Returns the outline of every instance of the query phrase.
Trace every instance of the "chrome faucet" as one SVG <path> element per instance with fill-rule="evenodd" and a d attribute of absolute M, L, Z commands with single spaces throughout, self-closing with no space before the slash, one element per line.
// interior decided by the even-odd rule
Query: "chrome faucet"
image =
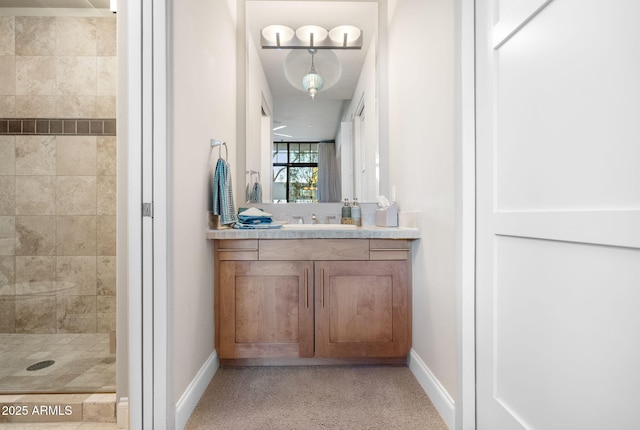
<path fill-rule="evenodd" d="M 317 224 L 318 222 L 315 212 L 314 214 L 313 212 L 312 217 L 312 224 Z"/>
<path fill-rule="evenodd" d="M 336 216 L 326 216 L 325 219 L 325 223 L 327 224 L 331 224 L 331 220 L 335 220 L 336 218 Z"/>

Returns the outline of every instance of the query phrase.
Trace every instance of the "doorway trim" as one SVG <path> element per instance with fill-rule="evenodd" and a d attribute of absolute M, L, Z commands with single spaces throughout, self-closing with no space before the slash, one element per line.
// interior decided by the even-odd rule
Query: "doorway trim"
<path fill-rule="evenodd" d="M 126 23 L 126 70 L 127 173 L 128 296 L 129 362 L 129 427 L 133 429 L 173 428 L 175 409 L 170 400 L 170 358 L 169 349 L 170 337 L 168 304 L 167 261 L 167 161 L 168 123 L 167 118 L 168 82 L 167 73 L 168 69 L 167 44 L 169 29 L 167 18 L 168 0 L 140 0 L 120 4 Z"/>
<path fill-rule="evenodd" d="M 475 0 L 457 0 L 456 5 L 456 49 L 458 53 L 458 71 L 457 98 L 460 105 L 456 127 L 457 143 L 456 171 L 458 175 L 458 207 L 456 223 L 458 230 L 456 261 L 456 272 L 458 344 L 458 376 L 457 397 L 455 405 L 455 430 L 476 430 L 476 424 L 475 321 L 475 290 L 476 216 L 476 177 L 475 70 Z"/>

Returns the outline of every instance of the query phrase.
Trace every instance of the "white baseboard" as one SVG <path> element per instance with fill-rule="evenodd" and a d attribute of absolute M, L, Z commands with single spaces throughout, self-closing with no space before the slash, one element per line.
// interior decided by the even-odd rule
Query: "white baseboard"
<path fill-rule="evenodd" d="M 455 405 L 454 401 L 446 390 L 420 357 L 413 349 L 410 352 L 408 363 L 409 368 L 434 405 L 450 430 L 455 428 Z"/>
<path fill-rule="evenodd" d="M 118 400 L 116 414 L 117 422 L 117 428 L 122 429 L 129 430 L 129 406 L 127 397 L 123 397 Z"/>
<path fill-rule="evenodd" d="M 198 403 L 219 367 L 219 359 L 215 350 L 209 357 L 198 372 L 192 381 L 178 401 L 176 406 L 175 421 L 175 430 L 183 430 Z"/>

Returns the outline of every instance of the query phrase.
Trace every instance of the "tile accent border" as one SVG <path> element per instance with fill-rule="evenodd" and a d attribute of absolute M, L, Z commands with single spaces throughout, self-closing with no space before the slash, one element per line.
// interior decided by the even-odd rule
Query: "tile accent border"
<path fill-rule="evenodd" d="M 73 119 L 57 118 L 0 118 L 0 135 L 52 135 L 85 136 L 116 136 L 116 119 L 92 118 Z"/>

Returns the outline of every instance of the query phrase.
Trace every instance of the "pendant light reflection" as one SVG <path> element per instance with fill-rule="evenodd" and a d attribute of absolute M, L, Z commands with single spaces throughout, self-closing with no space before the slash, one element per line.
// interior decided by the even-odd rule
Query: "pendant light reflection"
<path fill-rule="evenodd" d="M 302 86 L 305 91 L 310 95 L 312 99 L 315 99 L 316 94 L 322 89 L 324 85 L 324 81 L 322 77 L 316 72 L 314 65 L 314 56 L 317 50 L 311 49 L 309 51 L 311 54 L 311 68 L 309 72 L 303 77 L 302 82 Z"/>

